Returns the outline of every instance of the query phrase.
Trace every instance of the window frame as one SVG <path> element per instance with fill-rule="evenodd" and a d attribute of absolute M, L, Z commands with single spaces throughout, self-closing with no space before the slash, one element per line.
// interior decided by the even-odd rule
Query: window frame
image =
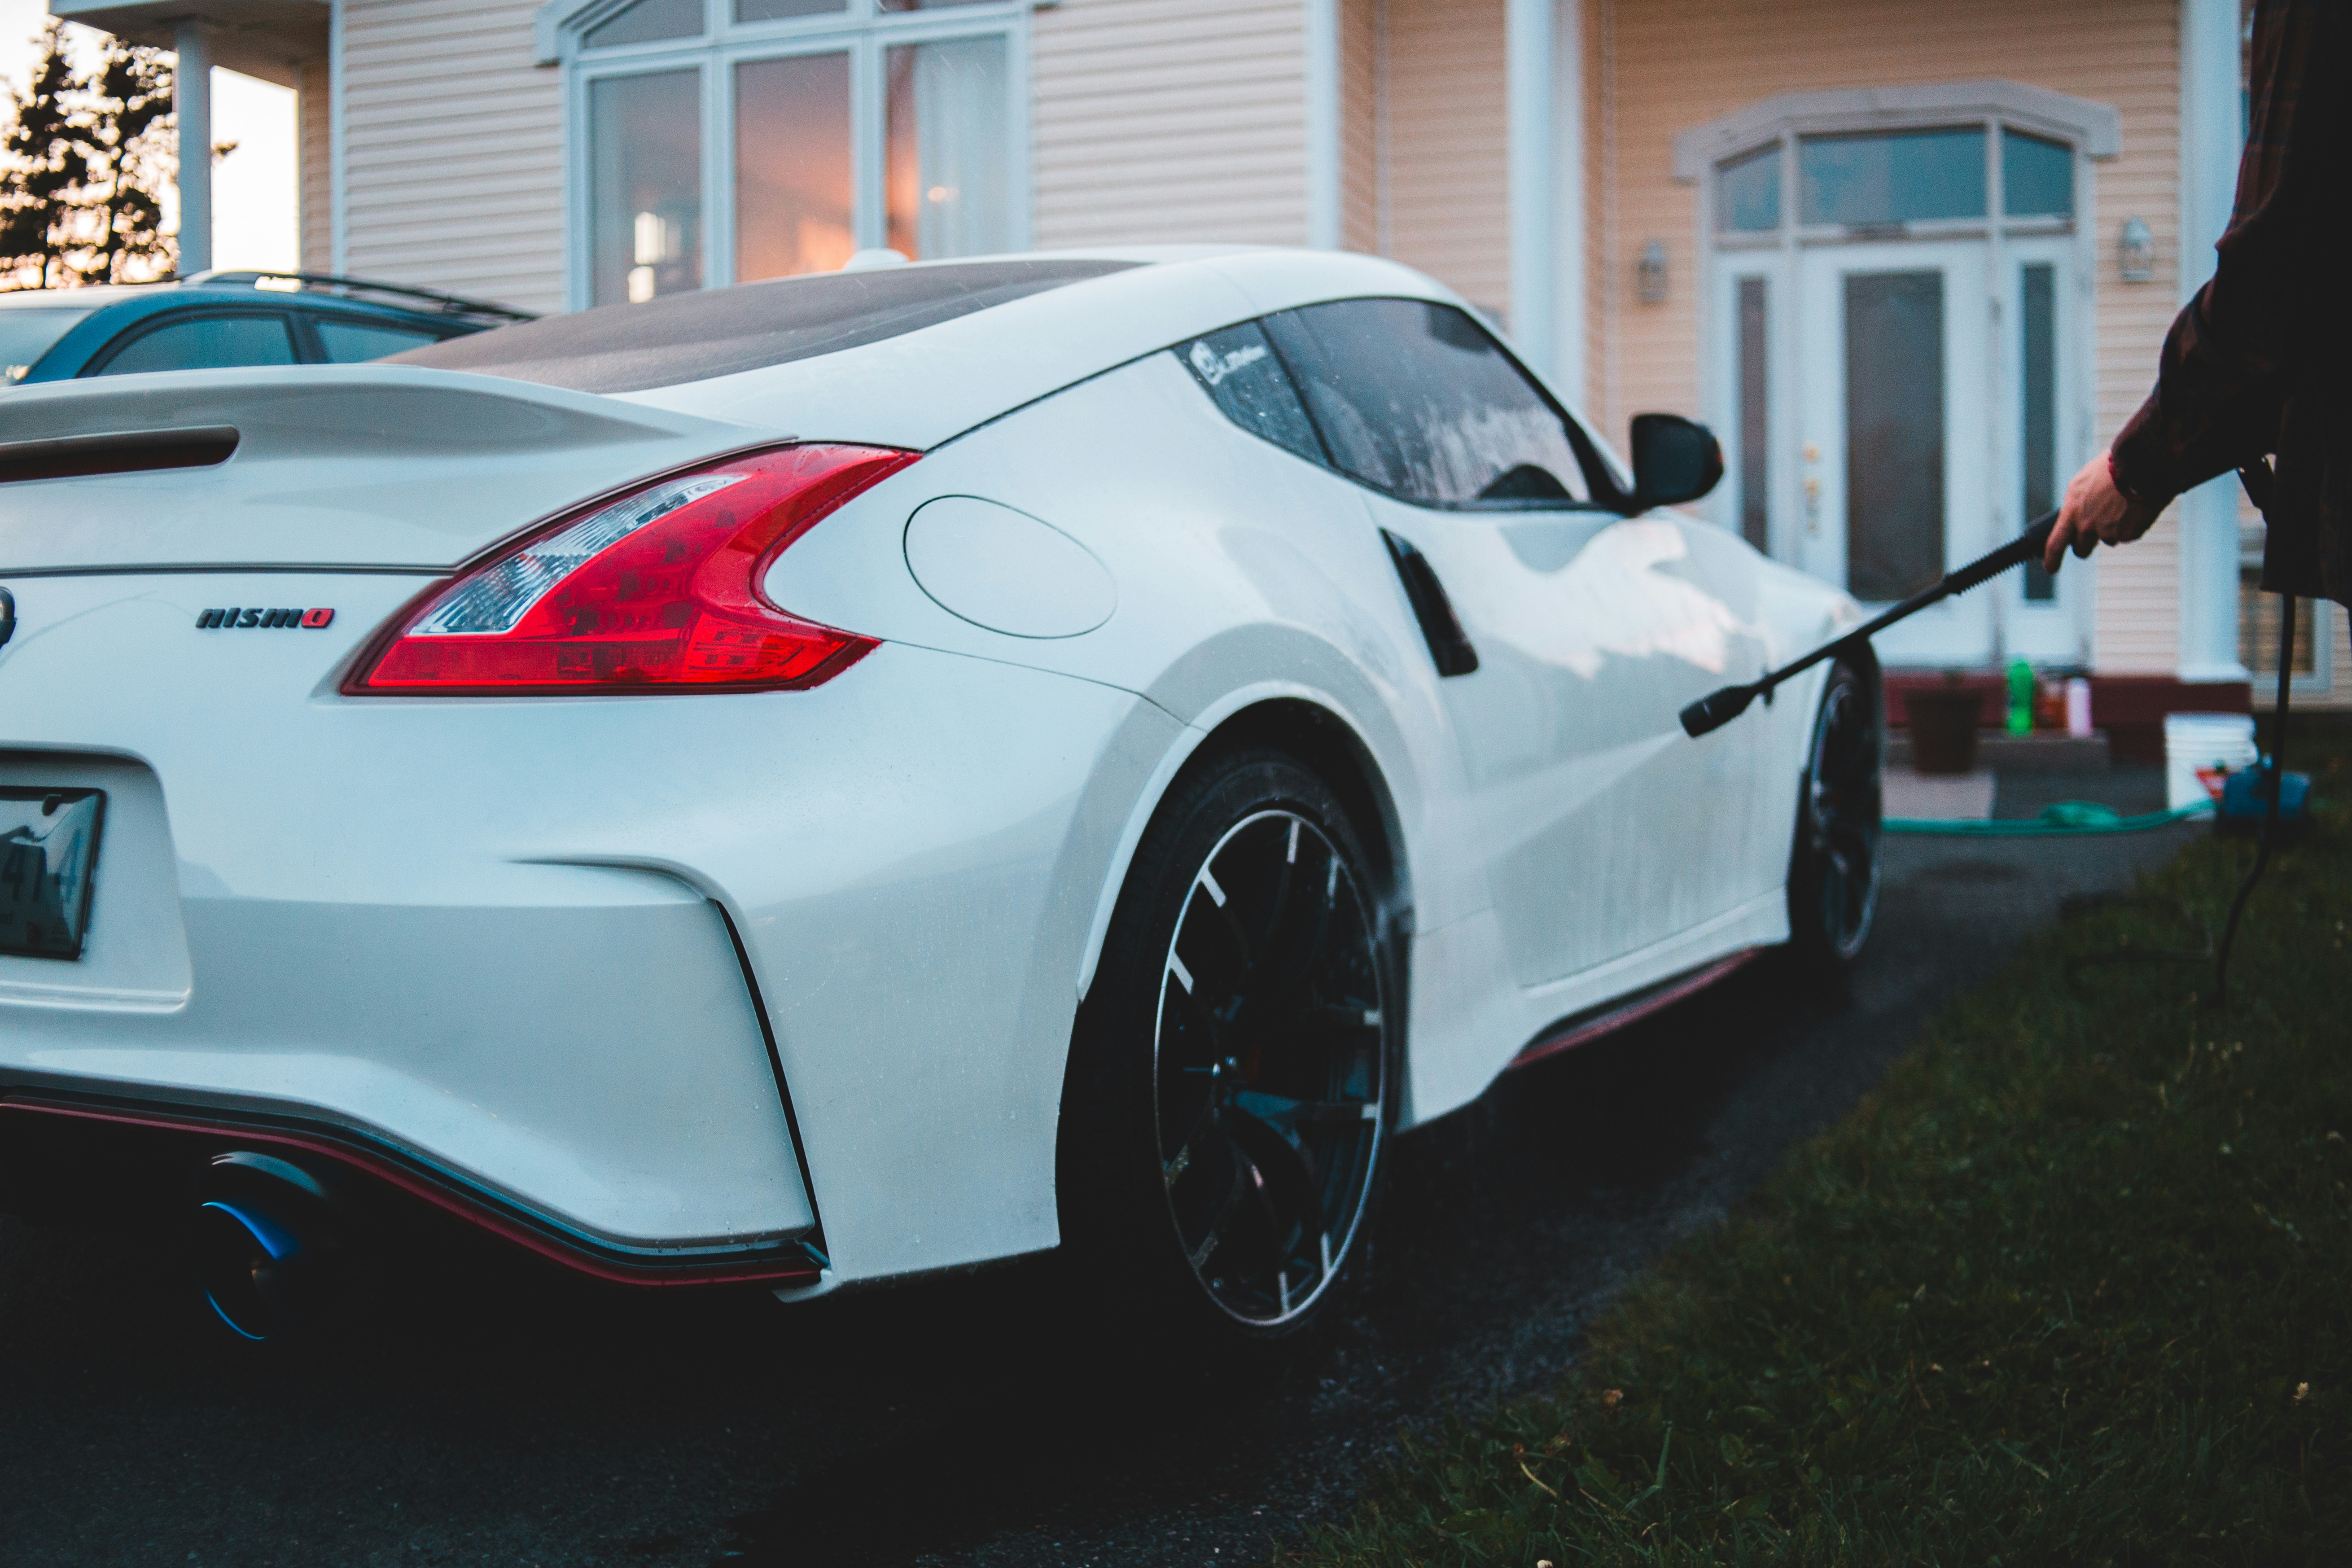
<path fill-rule="evenodd" d="M 1702 182 L 1706 219 L 1701 229 L 1710 251 L 1726 253 L 1906 239 L 1928 240 L 2074 235 L 2084 226 L 2090 180 L 2089 157 L 2080 134 L 2005 114 L 1939 114 L 1927 110 L 1916 118 L 1853 126 L 1793 121 L 1710 157 Z M 1986 210 L 1984 216 L 1858 225 L 1804 223 L 1800 143 L 1810 140 L 1912 135 L 1937 131 L 1981 132 L 1986 169 Z M 2007 131 L 2067 147 L 2074 157 L 2074 213 L 2011 217 L 2007 214 L 2002 139 Z M 1721 175 L 1726 166 L 1745 163 L 1769 149 L 1778 149 L 1780 179 L 1779 223 L 1770 229 L 1725 230 L 1715 227 Z"/>
<path fill-rule="evenodd" d="M 2314 653 L 2314 670 L 2308 674 L 2296 673 L 2290 676 L 2290 698 L 2326 699 L 2335 693 L 2335 617 L 2340 608 L 2326 597 L 2306 598 L 2298 595 L 2298 615 L 2308 616 Z M 2258 581 L 2263 565 L 2267 540 L 2267 521 L 2257 512 L 2247 518 L 2248 504 L 2241 498 L 2239 592 L 2242 597 L 2250 578 Z M 2274 668 L 2266 671 L 2249 666 L 2256 701 L 2275 696 L 2277 673 Z"/>
<path fill-rule="evenodd" d="M 860 250 L 887 244 L 887 50 L 901 45 L 992 37 L 1001 39 L 1005 60 L 1006 251 L 1030 248 L 1032 223 L 1029 27 L 1034 0 L 979 0 L 934 11 L 887 12 L 878 0 L 846 0 L 839 12 L 748 24 L 732 21 L 734 0 L 703 0 L 704 28 L 698 37 L 587 49 L 584 36 L 625 8 L 630 0 L 599 0 L 572 9 L 556 24 L 557 50 L 563 75 L 565 284 L 568 310 L 593 304 L 590 114 L 590 84 L 600 79 L 697 69 L 702 144 L 700 194 L 704 289 L 731 286 L 736 279 L 735 68 L 767 59 L 840 53 L 849 56 L 854 240 Z"/>

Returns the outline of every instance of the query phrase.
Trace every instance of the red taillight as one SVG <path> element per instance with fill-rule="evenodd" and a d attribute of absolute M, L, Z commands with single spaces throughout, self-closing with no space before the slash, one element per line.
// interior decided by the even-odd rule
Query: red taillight
<path fill-rule="evenodd" d="M 546 529 L 450 584 L 406 614 L 397 634 L 344 685 L 347 694 L 504 694 L 612 690 L 797 689 L 828 680 L 877 647 L 874 640 L 800 619 L 767 601 L 758 586 L 776 555 L 834 509 L 913 460 L 917 454 L 869 447 L 807 446 L 749 456 L 663 481 Z"/>

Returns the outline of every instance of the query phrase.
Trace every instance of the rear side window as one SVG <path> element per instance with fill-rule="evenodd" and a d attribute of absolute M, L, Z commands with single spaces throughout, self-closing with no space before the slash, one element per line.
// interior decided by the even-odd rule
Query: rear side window
<path fill-rule="evenodd" d="M 1222 412 L 1241 428 L 1319 465 L 1328 460 L 1293 384 L 1257 322 L 1248 322 L 1205 335 L 1175 351 Z"/>
<path fill-rule="evenodd" d="M 327 363 L 362 363 L 437 342 L 440 335 L 426 331 L 385 324 L 313 317 L 312 324 Z"/>
<path fill-rule="evenodd" d="M 244 313 L 177 320 L 143 334 L 116 352 L 95 374 L 123 374 L 187 369 L 287 365 L 298 363 L 289 326 L 284 316 Z"/>
<path fill-rule="evenodd" d="M 1310 306 L 1265 318 L 1266 336 L 1295 378 L 1337 468 L 1407 500 L 1433 505 L 1589 503 L 1592 492 L 1565 418 L 1478 322 L 1457 308 L 1423 300 L 1371 298 Z"/>

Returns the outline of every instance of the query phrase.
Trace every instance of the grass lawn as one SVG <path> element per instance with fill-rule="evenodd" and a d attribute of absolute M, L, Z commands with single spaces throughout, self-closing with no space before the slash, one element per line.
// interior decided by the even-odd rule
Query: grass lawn
<path fill-rule="evenodd" d="M 1797 1563 L 1915 1564 L 2336 1563 L 2352 1555 L 2352 731 L 2297 723 L 2290 760 L 2328 801 L 2313 837 L 2274 859 L 2241 930 L 2228 1010 L 2212 1010 L 2210 965 L 2128 963 L 2069 973 L 2069 957 L 2201 944 L 2200 924 L 2218 933 L 2252 845 L 2201 840 L 2128 901 L 2076 913 L 2000 979 L 1944 1014 L 1875 1093 L 1837 1127 L 1797 1150 L 1738 1218 L 1679 1247 L 1595 1325 L 1580 1375 L 1555 1394 L 1408 1441 L 1388 1481 L 1284 1562 L 1319 1564 Z"/>

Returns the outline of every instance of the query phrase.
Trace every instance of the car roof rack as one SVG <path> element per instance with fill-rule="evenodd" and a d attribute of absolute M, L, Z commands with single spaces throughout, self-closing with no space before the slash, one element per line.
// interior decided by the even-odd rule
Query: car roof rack
<path fill-rule="evenodd" d="M 427 309 L 448 316 L 508 322 L 521 322 L 539 319 L 535 313 L 428 289 L 337 275 L 268 269 L 208 270 L 176 279 L 182 285 L 247 285 L 259 289 L 277 288 L 284 291 L 317 291 L 352 299 Z"/>

